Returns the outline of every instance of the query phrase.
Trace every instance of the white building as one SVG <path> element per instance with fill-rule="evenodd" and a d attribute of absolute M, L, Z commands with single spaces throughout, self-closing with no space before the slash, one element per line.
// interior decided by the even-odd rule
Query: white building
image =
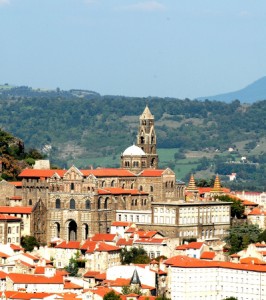
<path fill-rule="evenodd" d="M 244 264 L 240 264 L 228 262 L 209 261 L 205 261 L 184 256 L 177 256 L 167 260 L 165 265 L 168 265 L 168 276 L 167 281 L 168 287 L 167 296 L 173 300 L 177 299 L 184 300 L 204 300 L 221 300 L 227 297 L 235 297 L 239 300 L 266 300 L 266 265 Z"/>

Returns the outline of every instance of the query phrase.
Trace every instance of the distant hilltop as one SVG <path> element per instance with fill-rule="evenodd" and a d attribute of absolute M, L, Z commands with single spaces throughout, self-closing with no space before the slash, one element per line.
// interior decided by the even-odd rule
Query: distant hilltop
<path fill-rule="evenodd" d="M 53 89 L 41 89 L 39 88 L 35 89 L 28 86 L 16 86 L 5 83 L 4 85 L 0 85 L 0 95 L 12 97 L 33 97 L 40 98 L 45 97 L 54 98 L 63 97 L 67 99 L 68 98 L 73 98 L 73 96 L 79 98 L 92 98 L 100 96 L 100 94 L 96 92 L 88 90 L 80 89 L 73 89 L 66 91 L 59 88 Z"/>
<path fill-rule="evenodd" d="M 266 100 L 266 76 L 264 76 L 246 87 L 237 91 L 221 94 L 213 96 L 198 97 L 195 99 L 200 100 L 206 100 L 204 99 L 226 102 L 230 102 L 236 100 L 238 100 L 243 103 L 253 103 L 257 101 Z"/>

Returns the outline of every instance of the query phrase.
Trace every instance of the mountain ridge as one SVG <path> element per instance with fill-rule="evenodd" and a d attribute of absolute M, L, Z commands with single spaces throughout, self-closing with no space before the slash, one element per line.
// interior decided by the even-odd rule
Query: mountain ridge
<path fill-rule="evenodd" d="M 265 100 L 266 98 L 266 76 L 263 76 L 257 80 L 252 83 L 241 89 L 236 91 L 219 94 L 212 96 L 198 97 L 194 100 L 205 100 L 207 99 L 212 101 L 216 100 L 217 101 L 228 102 L 226 103 L 236 100 L 238 100 L 243 103 L 253 103 L 259 101 Z"/>

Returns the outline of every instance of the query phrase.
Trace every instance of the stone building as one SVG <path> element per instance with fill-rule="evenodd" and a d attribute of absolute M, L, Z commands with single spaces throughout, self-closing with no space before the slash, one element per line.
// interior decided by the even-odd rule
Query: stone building
<path fill-rule="evenodd" d="M 184 183 L 177 182 L 174 172 L 168 168 L 164 170 L 158 169 L 158 156 L 156 150 L 156 137 L 154 125 L 154 117 L 147 106 L 141 116 L 136 145 L 128 147 L 121 155 L 121 168 L 85 170 L 80 170 L 74 166 L 67 170 L 37 169 L 25 169 L 20 175 L 22 182 L 22 206 L 33 206 L 31 233 L 41 242 L 47 243 L 56 236 L 66 240 L 84 240 L 98 232 L 109 232 L 112 222 L 119 218 L 116 212 L 132 212 L 129 216 L 129 222 L 134 214 L 133 221 L 142 221 L 142 211 L 144 216 L 151 214 L 152 203 L 165 201 L 170 202 L 184 198 Z M 147 217 L 144 222 L 150 222 L 151 218 Z M 125 213 L 121 213 L 121 217 L 125 217 Z"/>
<path fill-rule="evenodd" d="M 148 230 L 155 226 L 157 231 L 163 232 L 166 236 L 182 238 L 186 236 L 200 238 L 214 237 L 219 238 L 230 225 L 230 204 L 212 201 L 201 203 L 196 190 L 192 189 L 193 195 L 192 199 L 185 199 L 185 185 L 176 179 L 175 173 L 170 169 L 158 169 L 158 156 L 156 150 L 156 135 L 154 125 L 154 117 L 147 106 L 141 114 L 136 144 L 127 148 L 121 155 L 121 168 L 115 168 L 80 170 L 74 166 L 67 170 L 47 169 L 26 169 L 19 175 L 22 179 L 22 205 L 33 207 L 31 232 L 40 242 L 48 243 L 54 238 L 60 238 L 67 241 L 74 240 L 84 241 L 95 233 L 109 233 L 112 221 L 133 222 Z M 226 207 L 227 220 L 219 221 L 220 207 Z M 213 194 L 220 193 L 220 186 L 218 181 L 213 190 Z M 216 221 L 220 224 L 217 228 L 213 225 Z M 190 214 L 194 215 L 186 218 L 185 214 Z"/>

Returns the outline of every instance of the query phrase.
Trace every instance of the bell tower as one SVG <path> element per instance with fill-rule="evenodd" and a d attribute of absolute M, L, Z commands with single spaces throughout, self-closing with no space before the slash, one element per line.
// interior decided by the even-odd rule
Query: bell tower
<path fill-rule="evenodd" d="M 151 113 L 148 107 L 149 106 L 146 106 L 143 112 L 140 116 L 139 121 L 140 121 L 138 134 L 137 137 L 137 146 L 139 147 L 146 153 L 147 157 L 147 168 L 151 168 L 156 169 L 158 168 L 158 157 L 156 149 L 156 137 L 154 125 L 154 117 Z"/>

